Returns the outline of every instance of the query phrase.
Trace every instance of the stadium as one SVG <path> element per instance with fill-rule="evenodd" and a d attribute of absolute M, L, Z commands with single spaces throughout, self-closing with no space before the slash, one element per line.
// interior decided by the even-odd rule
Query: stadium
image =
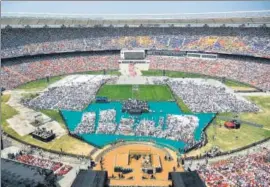
<path fill-rule="evenodd" d="M 82 187 L 87 186 L 135 187 L 225 186 L 270 186 L 270 155 L 270 10 L 263 11 L 203 13 L 168 15 L 104 15 L 100 16 L 94 15 L 36 14 L 9 12 L 1 13 L 1 124 L 2 130 L 1 143 L 1 185 L 6 186 L 63 186 Z"/>

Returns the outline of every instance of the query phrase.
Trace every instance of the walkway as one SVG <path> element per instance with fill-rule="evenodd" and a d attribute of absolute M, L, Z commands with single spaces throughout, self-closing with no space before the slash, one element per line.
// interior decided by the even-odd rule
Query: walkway
<path fill-rule="evenodd" d="M 18 111 L 18 114 L 17 114 L 6 121 L 10 124 L 8 125 L 21 136 L 24 136 L 29 134 L 33 132 L 36 128 L 32 123 L 36 120 L 35 116 L 39 116 L 42 120 L 42 124 L 38 127 L 42 128 L 46 128 L 47 130 L 51 130 L 55 133 L 57 138 L 58 138 L 68 133 L 66 131 L 57 121 L 55 121 L 46 115 L 42 113 L 26 107 L 20 103 L 20 102 L 22 98 L 22 93 L 35 93 L 33 92 L 21 92 L 17 91 L 13 92 L 14 91 L 9 91 L 10 97 L 9 101 L 6 103 Z"/>
<path fill-rule="evenodd" d="M 255 92 L 241 93 L 237 93 L 236 91 L 236 94 L 243 96 L 270 96 L 270 92 Z"/>

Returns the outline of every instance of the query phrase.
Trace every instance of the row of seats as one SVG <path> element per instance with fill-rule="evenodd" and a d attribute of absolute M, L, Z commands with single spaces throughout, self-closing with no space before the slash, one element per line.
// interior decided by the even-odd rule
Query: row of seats
<path fill-rule="evenodd" d="M 264 147 L 260 152 L 254 153 L 248 155 L 240 156 L 235 156 L 228 159 L 219 161 L 211 164 L 203 165 L 198 166 L 198 172 L 200 176 L 205 182 L 209 186 L 223 186 L 221 187 L 238 186 L 245 187 L 258 186 L 265 187 L 270 185 L 270 177 L 269 173 L 270 169 L 270 164 L 269 160 L 270 150 Z"/>
<path fill-rule="evenodd" d="M 157 70 L 167 70 L 185 72 L 203 74 L 216 77 L 224 77 L 242 82 L 247 83 L 254 86 L 266 91 L 270 89 L 270 63 L 266 63 L 266 60 L 259 60 L 261 59 L 254 60 L 250 60 L 238 58 L 230 59 L 223 58 L 219 58 L 215 60 L 211 59 L 185 58 L 181 57 L 156 56 L 148 56 L 147 58 L 150 62 L 150 69 Z"/>
<path fill-rule="evenodd" d="M 2 88 L 10 89 L 15 88 L 21 84 L 38 79 L 44 78 L 47 76 L 54 76 L 74 73 L 78 72 L 97 71 L 106 69 L 107 70 L 119 69 L 118 59 L 119 61 L 119 55 L 101 55 L 95 54 L 87 55 L 74 55 L 64 54 L 62 55 L 51 56 L 43 57 L 34 57 L 26 59 L 11 59 L 5 62 L 1 69 Z"/>
<path fill-rule="evenodd" d="M 2 39 L 1 44 L 2 49 L 1 54 L 2 58 L 47 53 L 53 53 L 67 51 L 109 50 L 127 48 L 165 49 L 180 50 L 189 50 L 218 52 L 222 53 L 252 55 L 270 58 L 270 28 L 215 28 L 201 27 L 199 28 L 43 28 L 5 29 L 1 30 Z"/>

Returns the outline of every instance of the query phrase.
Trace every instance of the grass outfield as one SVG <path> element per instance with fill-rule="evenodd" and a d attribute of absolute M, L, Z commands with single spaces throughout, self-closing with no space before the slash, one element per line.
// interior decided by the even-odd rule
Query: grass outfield
<path fill-rule="evenodd" d="M 97 94 L 97 96 L 102 96 L 107 97 L 111 100 L 125 100 L 132 97 L 137 99 L 149 101 L 163 101 L 174 100 L 174 99 L 170 90 L 167 85 L 139 85 L 138 87 L 138 91 L 134 91 L 132 95 L 132 85 L 105 85 L 100 88 L 100 89 Z"/>
<path fill-rule="evenodd" d="M 216 129 L 214 125 L 215 124 L 211 124 L 206 131 L 208 137 L 208 141 L 207 145 L 197 150 L 192 151 L 186 155 L 194 156 L 195 155 L 201 154 L 205 151 L 210 149 L 214 145 L 219 146 L 223 151 L 227 151 L 239 148 L 253 143 L 266 138 L 270 136 L 270 96 L 254 96 L 248 97 L 251 101 L 257 104 L 263 111 L 256 113 L 243 113 L 239 116 L 241 120 L 253 122 L 264 125 L 264 128 L 258 128 L 254 127 L 244 124 L 242 124 L 240 129 L 228 129 L 223 126 L 224 121 L 220 120 L 217 120 L 217 124 Z M 221 113 L 220 116 L 233 116 L 233 113 Z M 216 134 L 216 139 L 212 139 L 214 134 Z M 236 136 L 239 138 L 236 140 Z"/>
<path fill-rule="evenodd" d="M 49 117 L 54 120 L 58 122 L 62 127 L 62 128 L 67 129 L 64 121 L 58 110 L 40 110 L 40 112 L 41 112 Z"/>
<path fill-rule="evenodd" d="M 205 75 L 198 74 L 192 73 L 181 72 L 175 71 L 167 71 L 166 69 L 165 76 L 166 76 L 174 78 L 208 78 L 217 79 L 217 78 Z M 230 80 L 225 80 L 224 84 L 228 86 L 228 87 L 243 88 L 252 88 L 248 84 L 242 83 L 236 81 Z M 163 71 L 161 70 L 150 70 L 148 71 L 142 71 L 142 74 L 145 76 L 163 76 Z"/>
<path fill-rule="evenodd" d="M 79 155 L 83 155 L 87 156 L 93 148 L 93 147 L 86 143 L 79 140 L 68 135 L 65 135 L 60 138 L 55 139 L 52 141 L 48 143 L 36 140 L 29 135 L 23 136 L 21 136 L 14 131 L 9 125 L 6 120 L 12 117 L 18 113 L 16 110 L 7 104 L 5 103 L 9 100 L 10 96 L 11 95 L 3 95 L 1 98 L 1 126 L 4 132 L 10 135 L 27 143 L 38 146 L 42 148 L 50 149 L 53 150 L 60 151 L 62 147 L 63 152 L 75 154 Z M 65 126 L 61 117 L 58 111 L 48 110 L 43 110 L 42 112 L 51 117 L 57 121 L 61 124 L 61 126 L 65 128 Z"/>
<path fill-rule="evenodd" d="M 240 129 L 228 129 L 223 126 L 224 122 L 224 121 L 219 120 L 221 121 L 217 121 L 217 127 L 211 124 L 207 130 L 206 132 L 208 137 L 208 143 L 203 147 L 197 150 L 192 151 L 186 155 L 189 156 L 193 156 L 202 154 L 206 151 L 211 149 L 212 146 L 217 146 L 223 151 L 227 151 L 236 149 L 251 144 L 260 140 L 262 140 L 270 136 L 270 131 L 259 128 L 254 127 L 244 124 L 242 124 Z M 213 139 L 213 137 L 216 133 L 215 139 Z"/>
<path fill-rule="evenodd" d="M 239 116 L 240 119 L 244 121 L 247 121 L 263 125 L 265 129 L 270 129 L 270 96 L 248 96 L 250 97 L 246 97 L 246 98 L 260 107 L 261 111 L 260 111 L 256 113 L 241 113 Z M 225 116 L 232 117 L 236 114 L 232 113 L 221 113 L 220 116 Z"/>
<path fill-rule="evenodd" d="M 49 85 L 65 77 L 66 76 L 54 76 L 56 77 L 51 77 L 49 83 L 47 83 L 47 79 L 46 78 L 37 80 L 21 85 L 16 88 L 16 89 L 31 90 L 41 90 L 47 88 L 48 86 Z"/>
<path fill-rule="evenodd" d="M 77 74 L 83 74 L 98 75 L 103 75 L 104 74 L 103 70 L 99 70 L 101 71 L 91 71 L 80 73 Z M 121 73 L 117 70 L 106 70 L 106 74 L 111 75 L 121 75 Z"/>
<path fill-rule="evenodd" d="M 259 106 L 261 106 L 260 107 L 262 111 L 261 111 L 257 113 L 244 113 L 240 114 L 240 119 L 246 121 L 248 121 L 264 125 L 264 128 L 266 128 L 270 130 L 270 96 L 251 96 L 246 98 L 248 99 Z"/>
<path fill-rule="evenodd" d="M 180 97 L 177 97 L 177 103 L 179 107 L 180 107 L 182 112 L 185 113 L 192 113 L 192 112 Z"/>

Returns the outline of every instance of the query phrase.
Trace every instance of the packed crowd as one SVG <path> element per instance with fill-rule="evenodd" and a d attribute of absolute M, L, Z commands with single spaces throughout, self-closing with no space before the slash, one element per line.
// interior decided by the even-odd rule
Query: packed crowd
<path fill-rule="evenodd" d="M 16 59 L 2 60 L 1 69 L 1 86 L 7 89 L 11 89 L 16 87 L 27 82 L 47 77 L 74 73 L 79 72 L 95 71 L 106 70 L 110 70 L 119 69 L 118 58 L 119 60 L 119 55 L 110 54 L 105 54 L 67 54 L 55 55 L 43 57 L 38 56 L 21 59 Z"/>
<path fill-rule="evenodd" d="M 68 173 L 72 168 L 72 166 L 66 165 L 60 162 L 57 162 L 41 158 L 39 158 L 35 156 L 28 154 L 21 153 L 17 155 L 15 155 L 15 160 L 17 160 L 19 162 L 27 164 L 34 166 L 40 167 L 46 169 L 52 170 L 52 171 L 56 172 L 57 175 L 64 175 Z"/>
<path fill-rule="evenodd" d="M 254 104 L 247 100 L 242 97 L 238 96 L 221 84 L 213 84 L 203 79 L 181 79 L 175 78 L 177 79 L 169 79 L 168 84 L 172 90 L 178 97 L 182 98 L 184 102 L 189 108 L 193 112 L 204 112 L 202 113 L 213 112 L 215 113 L 220 112 L 258 112 L 259 108 Z"/>
<path fill-rule="evenodd" d="M 24 154 L 16 156 L 16 160 L 23 163 L 31 165 L 36 166 L 47 169 L 55 171 L 59 169 L 59 168 L 63 166 L 63 164 L 59 162 L 55 162 L 53 161 L 40 158 L 36 157 L 32 155 Z"/>
<path fill-rule="evenodd" d="M 269 173 L 270 169 L 270 160 L 269 156 L 270 154 L 270 150 L 264 147 L 260 152 L 254 153 L 248 155 L 232 157 L 226 160 L 222 160 L 214 163 L 205 165 L 205 164 L 198 166 L 198 173 L 208 186 L 221 186 L 225 187 L 234 186 L 249 187 L 258 186 L 265 187 L 270 186 L 270 177 Z"/>
<path fill-rule="evenodd" d="M 51 87 L 40 96 L 29 101 L 23 104 L 29 107 L 37 109 L 53 109 L 76 110 L 81 110 L 92 101 L 95 99 L 96 93 L 102 84 L 109 80 L 113 76 L 105 75 L 100 75 L 96 76 L 86 75 L 92 79 L 85 79 L 88 81 L 80 82 L 76 82 L 69 84 L 63 85 L 56 87 Z"/>
<path fill-rule="evenodd" d="M 85 112 L 87 113 L 83 113 L 82 119 L 81 121 L 75 129 L 73 133 L 78 134 L 82 134 L 93 133 L 95 130 L 95 126 L 96 114 L 93 112 Z"/>
<path fill-rule="evenodd" d="M 46 139 L 54 135 L 53 131 L 51 130 L 49 131 L 44 128 L 38 128 L 40 127 L 36 128 L 37 129 L 33 132 L 31 133 L 34 135 L 42 137 L 44 139 Z"/>
<path fill-rule="evenodd" d="M 122 118 L 120 121 L 119 125 L 115 134 L 120 135 L 134 135 L 133 129 L 134 127 L 134 119 L 128 118 Z"/>
<path fill-rule="evenodd" d="M 193 144 L 194 142 L 194 134 L 195 130 L 198 126 L 199 125 L 199 121 L 198 117 L 190 115 L 186 115 L 182 116 L 178 115 L 171 115 L 167 117 L 167 127 L 165 135 L 163 135 L 163 137 L 174 140 L 181 140 L 189 144 Z"/>
<path fill-rule="evenodd" d="M 270 40 L 269 36 L 270 28 L 235 28 L 231 27 L 217 28 L 205 27 L 173 28 L 169 27 L 163 28 L 149 28 L 145 27 L 143 28 L 51 28 L 7 29 L 2 29 L 1 33 L 2 37 L 1 45 L 2 47 L 1 54 L 2 58 L 27 55 L 32 54 L 38 54 L 71 51 L 107 50 L 127 48 L 165 49 L 190 50 L 217 52 L 249 55 L 251 54 L 261 56 L 270 57 Z"/>
<path fill-rule="evenodd" d="M 266 91 L 270 89 L 270 62 L 266 60 L 250 60 L 238 58 L 228 59 L 223 58 L 219 58 L 215 60 L 209 59 L 187 58 L 179 57 L 157 56 L 148 56 L 147 59 L 150 60 L 150 69 L 154 69 L 176 71 L 202 74 L 211 76 L 216 77 L 226 77 L 226 78 L 242 82 L 247 83 L 254 86 Z"/>
<path fill-rule="evenodd" d="M 126 112 L 131 113 L 136 112 L 140 113 L 143 112 L 147 112 L 149 111 L 149 107 L 147 102 L 145 101 L 143 101 L 135 99 L 129 99 L 126 101 L 124 101 L 122 108 L 122 112 Z"/>
<path fill-rule="evenodd" d="M 166 120 L 167 125 L 164 129 L 163 123 L 160 123 L 156 126 L 155 122 L 151 120 L 141 120 L 134 130 L 136 136 L 150 136 L 158 138 L 164 138 L 178 141 L 180 140 L 185 142 L 189 144 L 193 144 L 194 142 L 194 132 L 196 128 L 197 128 L 199 123 L 199 119 L 195 116 L 189 115 L 169 115 Z"/>
<path fill-rule="evenodd" d="M 198 127 L 199 123 L 198 117 L 190 115 L 168 115 L 166 119 L 160 118 L 156 125 L 156 122 L 148 119 L 143 119 L 137 122 L 132 118 L 121 118 L 119 125 L 117 125 L 116 118 L 116 110 L 112 109 L 106 110 L 101 110 L 99 114 L 99 118 L 98 125 L 96 131 L 94 130 L 95 124 L 95 114 L 90 112 L 84 113 L 81 121 L 75 129 L 74 133 L 79 134 L 94 134 L 92 133 L 101 134 L 107 134 L 126 135 L 145 136 L 149 136 L 159 138 L 164 138 L 178 141 L 180 140 L 192 145 L 195 143 L 194 138 L 194 130 Z M 90 120 L 89 124 L 82 125 L 82 123 L 86 122 Z"/>
<path fill-rule="evenodd" d="M 116 122 L 116 110 L 112 109 L 108 109 L 110 110 L 106 110 L 100 111 L 99 120 L 97 131 L 96 133 L 99 134 L 114 134 L 116 130 L 117 125 Z"/>

